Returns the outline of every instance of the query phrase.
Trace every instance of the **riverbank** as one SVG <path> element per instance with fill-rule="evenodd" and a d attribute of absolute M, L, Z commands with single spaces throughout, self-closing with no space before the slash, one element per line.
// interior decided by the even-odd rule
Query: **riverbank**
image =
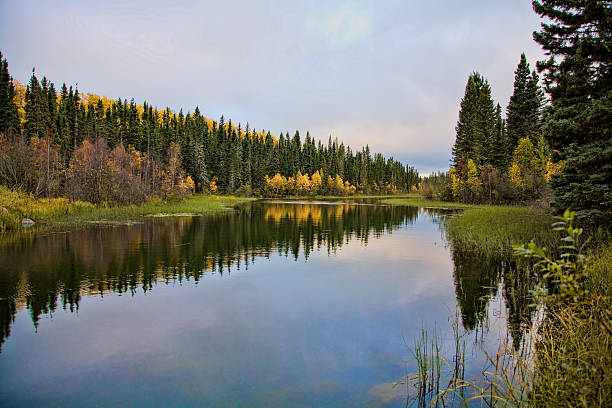
<path fill-rule="evenodd" d="M 559 305 L 548 305 L 547 317 L 538 332 L 539 340 L 536 346 L 536 362 L 533 381 L 534 387 L 530 390 L 530 401 L 533 406 L 550 407 L 570 406 L 575 407 L 607 407 L 612 399 L 612 246 L 609 242 L 588 251 L 591 263 L 587 268 L 582 288 L 586 291 L 580 300 Z"/>
<path fill-rule="evenodd" d="M 413 206 L 425 208 L 448 209 L 467 209 L 482 208 L 486 206 L 481 205 L 452 202 L 429 200 L 419 194 L 413 193 L 405 196 L 392 197 L 386 196 L 383 200 L 379 201 L 384 204 L 408 206 Z"/>
<path fill-rule="evenodd" d="M 201 215 L 224 211 L 238 204 L 256 199 L 243 197 L 196 194 L 184 199 L 171 200 L 166 202 L 159 199 L 153 199 L 141 204 L 124 206 L 113 206 L 95 205 L 88 202 L 78 201 L 71 201 L 65 198 L 37 199 L 21 193 L 0 186 L 0 232 L 22 229 L 22 219 L 29 219 L 33 221 L 37 228 L 75 227 L 85 225 L 89 223 L 107 223 L 128 221 L 146 216 Z M 350 196 L 292 196 L 268 199 L 307 200 L 324 200 L 389 199 L 390 195 L 375 195 L 357 194 Z M 408 194 L 393 196 L 399 199 L 412 199 L 415 195 Z"/>
<path fill-rule="evenodd" d="M 241 203 L 252 199 L 229 196 L 201 195 L 194 195 L 184 199 L 171 200 L 166 202 L 158 199 L 153 199 L 139 205 L 119 206 L 112 206 L 94 205 L 88 202 L 72 201 L 65 198 L 37 199 L 5 188 L 0 185 L 0 231 L 16 230 L 22 228 L 22 219 L 29 219 L 34 221 L 34 226 L 38 229 L 49 229 L 80 226 L 92 223 L 107 223 L 137 220 L 142 217 L 153 216 L 201 215 L 226 211 Z"/>
<path fill-rule="evenodd" d="M 512 245 L 519 244 L 527 245 L 529 242 L 533 241 L 540 246 L 548 248 L 555 248 L 560 237 L 559 232 L 551 230 L 551 225 L 555 220 L 552 214 L 546 210 L 522 206 L 482 206 L 475 208 L 468 208 L 459 216 L 451 217 L 445 221 L 445 226 L 448 239 L 454 250 L 481 256 L 497 257 L 501 256 L 508 257 L 512 256 Z"/>
<path fill-rule="evenodd" d="M 602 238 L 598 237 L 596 244 L 592 243 L 586 253 L 590 260 L 587 264 L 583 279 L 584 296 L 579 300 L 556 305 L 545 305 L 546 315 L 538 330 L 538 339 L 535 345 L 533 360 L 515 354 L 516 367 L 502 365 L 492 356 L 495 369 L 491 374 L 472 383 L 464 381 L 459 383 L 459 388 L 468 387 L 474 391 L 473 397 L 488 401 L 495 397 L 500 406 L 534 406 L 549 407 L 566 406 L 599 407 L 607 406 L 612 397 L 612 245 L 604 232 Z M 476 257 L 493 257 L 512 258 L 512 244 L 527 244 L 532 240 L 540 247 L 548 248 L 552 259 L 560 258 L 555 253 L 560 245 L 569 245 L 564 239 L 567 231 L 554 231 L 550 224 L 558 220 L 547 210 L 522 206 L 501 206 L 471 205 L 430 201 L 420 197 L 408 199 L 386 200 L 382 202 L 398 205 L 412 205 L 427 208 L 449 208 L 464 209 L 460 215 L 448 217 L 443 224 L 452 249 Z M 517 378 L 515 369 L 519 366 L 532 368 Z M 511 345 L 501 344 L 500 350 L 512 350 Z M 441 392 L 453 391 L 452 387 Z"/>
<path fill-rule="evenodd" d="M 512 256 L 512 244 L 527 244 L 532 240 L 541 246 L 554 247 L 558 234 L 551 230 L 550 226 L 554 221 L 552 214 L 547 210 L 525 206 L 503 206 L 481 205 L 459 203 L 428 200 L 417 194 L 406 198 L 380 200 L 384 204 L 414 206 L 426 208 L 463 210 L 459 216 L 452 216 L 447 218 L 444 224 L 450 245 L 455 249 L 481 256 Z"/>
<path fill-rule="evenodd" d="M 584 293 L 582 298 L 560 304 L 546 304 L 546 316 L 539 328 L 534 358 L 533 371 L 528 378 L 522 378 L 516 382 L 520 392 L 511 392 L 504 395 L 509 406 L 519 406 L 524 403 L 529 406 L 553 407 L 562 406 L 605 407 L 612 398 L 612 246 L 606 238 L 597 237 L 597 243 L 591 243 L 584 254 L 590 259 L 583 272 L 564 268 L 565 274 L 584 273 L 582 286 Z M 485 206 L 465 210 L 461 216 L 449 218 L 445 224 L 449 241 L 454 249 L 477 256 L 511 256 L 513 244 L 526 244 L 533 240 L 540 248 L 547 248 L 549 256 L 558 263 L 562 262 L 559 247 L 569 243 L 563 239 L 567 236 L 567 231 L 554 231 L 550 224 L 558 220 L 545 210 L 526 207 L 501 207 Z M 497 379 L 508 373 L 500 371 Z M 526 367 L 532 361 L 521 361 Z M 582 243 L 589 238 L 584 235 Z"/>

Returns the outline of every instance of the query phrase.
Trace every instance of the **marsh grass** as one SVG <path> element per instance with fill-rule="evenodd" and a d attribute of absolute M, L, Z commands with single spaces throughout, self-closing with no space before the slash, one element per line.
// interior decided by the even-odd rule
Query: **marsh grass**
<path fill-rule="evenodd" d="M 555 248 L 560 233 L 551 230 L 550 226 L 555 219 L 545 210 L 527 207 L 499 206 L 486 206 L 467 209 L 458 215 L 446 218 L 445 227 L 448 239 L 453 249 L 482 256 L 495 257 L 509 257 L 512 253 L 512 245 L 518 243 L 525 244 L 533 240 L 539 245 L 548 248 Z"/>
<path fill-rule="evenodd" d="M 36 222 L 36 228 L 50 228 L 72 226 L 81 226 L 91 222 L 134 220 L 147 216 L 161 214 L 165 215 L 182 214 L 199 215 L 224 211 L 240 203 L 251 199 L 222 196 L 195 195 L 183 200 L 165 201 L 158 199 L 153 199 L 140 205 L 119 206 L 99 205 L 78 201 L 71 201 L 65 198 L 36 198 L 10 190 L 0 185 L 0 227 L 0 231 L 14 230 L 19 229 L 23 218 L 30 218 Z"/>
<path fill-rule="evenodd" d="M 599 407 L 610 406 L 612 399 L 612 247 L 609 243 L 589 251 L 589 256 L 592 261 L 584 283 L 586 294 L 581 301 L 571 304 L 556 305 L 549 308 L 547 318 L 539 331 L 540 339 L 537 345 L 537 368 L 534 385 L 534 405 L 546 407 Z"/>
<path fill-rule="evenodd" d="M 438 332 L 436 327 L 431 331 L 422 325 L 420 336 L 414 339 L 410 352 L 416 367 L 416 373 L 408 374 L 393 386 L 405 385 L 407 392 L 407 404 L 413 402 L 420 407 L 445 405 L 450 401 L 456 401 L 458 394 L 460 400 L 466 400 L 461 390 L 457 394 L 451 393 L 447 395 L 447 392 L 457 386 L 463 379 L 465 368 L 466 333 L 460 329 L 460 312 L 455 310 L 455 319 L 452 324 L 454 336 L 453 341 L 454 348 L 450 352 L 455 354 L 450 359 L 446 357 L 446 346 L 444 338 Z"/>
<path fill-rule="evenodd" d="M 539 296 L 540 304 L 531 328 L 519 348 L 502 341 L 495 356 L 485 353 L 489 365 L 478 378 L 467 380 L 458 375 L 436 349 L 422 347 L 423 342 L 415 342 L 415 347 L 421 347 L 419 360 L 428 361 L 435 357 L 445 362 L 452 379 L 430 401 L 430 406 L 448 406 L 449 396 L 458 397 L 454 406 L 470 406 L 474 403 L 489 407 L 609 407 L 612 400 L 612 246 L 609 242 L 592 249 L 583 257 L 578 232 L 571 228 L 571 218 L 561 229 L 568 234 L 562 238 L 557 236 L 558 251 L 556 257 L 548 258 L 552 252 L 530 245 L 529 249 L 516 247 L 518 253 L 524 256 L 528 252 L 541 261 L 531 266 L 550 272 L 552 265 L 566 265 L 561 269 L 566 276 L 577 275 L 578 295 L 559 285 L 559 292 L 535 291 Z M 432 372 L 424 374 L 420 368 L 416 381 L 432 378 L 440 369 L 429 364 L 423 367 Z M 421 339 L 428 336 L 421 334 Z"/>
<path fill-rule="evenodd" d="M 421 194 L 411 194 L 404 197 L 392 198 L 386 198 L 380 201 L 381 203 L 385 204 L 407 206 L 412 206 L 426 208 L 455 209 L 466 209 L 483 208 L 484 206 L 454 202 L 438 201 L 426 199 Z"/>
<path fill-rule="evenodd" d="M 408 402 L 415 402 L 420 407 L 424 407 L 438 395 L 440 391 L 440 384 L 443 368 L 447 361 L 442 354 L 443 339 L 438 333 L 436 329 L 431 332 L 422 325 L 420 336 L 414 339 L 413 345 L 410 349 L 416 368 L 416 373 L 406 375 L 401 380 L 394 384 L 394 388 L 401 385 L 406 387 Z M 412 392 L 413 388 L 417 392 Z"/>
<path fill-rule="evenodd" d="M 417 370 L 415 374 L 406 376 L 399 384 L 410 384 L 416 391 L 414 396 L 408 395 L 407 405 L 414 401 L 418 407 L 469 407 L 474 406 L 497 407 L 531 407 L 532 397 L 531 381 L 533 369 L 532 340 L 525 340 L 523 345 L 518 349 L 507 343 L 501 343 L 496 353 L 492 355 L 482 350 L 486 362 L 485 367 L 477 378 L 465 379 L 466 339 L 468 334 L 461 326 L 459 312 L 455 312 L 455 320 L 452 324 L 454 336 L 452 347 L 447 349 L 444 339 L 438 335 L 436 328 L 431 332 L 423 328 L 420 335 L 415 341 L 411 352 L 416 363 Z M 445 351 L 451 355 L 445 355 Z"/>
<path fill-rule="evenodd" d="M 0 232 L 18 229 L 21 225 L 21 221 L 24 217 L 36 221 L 54 219 L 60 217 L 72 216 L 80 213 L 93 211 L 96 208 L 92 204 L 78 201 L 72 202 L 65 198 L 37 199 L 25 194 L 10 190 L 3 186 L 0 186 Z"/>
<path fill-rule="evenodd" d="M 427 399 L 428 395 L 437 395 L 440 391 L 440 383 L 442 366 L 445 361 L 441 354 L 442 344 L 442 339 L 434 328 L 433 333 L 429 333 L 423 326 L 421 332 L 421 336 L 415 340 L 413 351 L 415 360 L 417 365 L 417 374 L 412 379 L 416 380 L 417 390 L 417 399 L 420 405 L 424 405 Z"/>

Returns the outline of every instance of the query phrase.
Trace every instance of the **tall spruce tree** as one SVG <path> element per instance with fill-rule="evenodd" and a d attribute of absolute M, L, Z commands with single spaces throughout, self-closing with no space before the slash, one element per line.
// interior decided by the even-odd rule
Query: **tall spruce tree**
<path fill-rule="evenodd" d="M 47 83 L 46 78 L 43 78 L 42 86 L 38 79 L 33 68 L 29 83 L 26 89 L 25 100 L 25 123 L 24 128 L 27 139 L 34 136 L 43 137 L 47 134 L 47 126 L 50 121 L 48 108 L 47 91 Z"/>
<path fill-rule="evenodd" d="M 549 60 L 538 62 L 537 67 L 544 76 L 545 89 L 550 96 L 551 105 L 547 108 L 543 131 L 552 148 L 559 152 L 558 157 L 563 163 L 560 171 L 551 181 L 555 194 L 553 205 L 560 211 L 569 208 L 576 210 L 578 218 L 594 224 L 612 224 L 612 103 L 610 98 L 612 91 L 612 6 L 609 1 L 592 0 L 586 1 L 554 0 L 533 1 L 534 11 L 543 18 L 540 31 L 534 32 L 534 38 L 543 48 Z"/>
<path fill-rule="evenodd" d="M 495 106 L 491 96 L 491 88 L 487 81 L 479 73 L 475 72 L 469 76 L 464 95 L 460 105 L 459 119 L 456 128 L 456 139 L 452 151 L 452 159 L 455 167 L 463 157 L 472 159 L 479 164 L 489 163 L 493 161 L 491 146 L 496 136 L 496 123 Z"/>
<path fill-rule="evenodd" d="M 508 154 L 511 156 L 520 139 L 527 137 L 534 143 L 536 143 L 540 130 L 542 101 L 543 103 L 542 91 L 539 85 L 539 78 L 535 71 L 531 71 L 524 52 L 522 53 L 515 73 L 514 88 L 507 110 L 507 124 Z"/>
<path fill-rule="evenodd" d="M 507 147 L 507 140 L 506 125 L 505 121 L 502 117 L 502 108 L 498 103 L 495 110 L 495 125 L 494 136 L 490 144 L 489 152 L 489 161 L 492 166 L 503 171 L 508 167 L 509 161 L 509 157 Z"/>
<path fill-rule="evenodd" d="M 13 82 L 8 69 L 8 64 L 7 60 L 2 58 L 2 54 L 0 51 L 0 132 L 4 132 L 10 129 L 20 132 L 19 116 L 17 106 L 14 102 L 15 94 L 15 90 Z"/>

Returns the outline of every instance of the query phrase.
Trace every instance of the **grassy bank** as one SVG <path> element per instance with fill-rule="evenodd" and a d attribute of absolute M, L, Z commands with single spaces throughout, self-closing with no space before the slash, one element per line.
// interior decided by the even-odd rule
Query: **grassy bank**
<path fill-rule="evenodd" d="M 0 185 L 0 230 L 13 230 L 21 228 L 21 219 L 28 218 L 35 221 L 37 228 L 50 228 L 82 225 L 87 223 L 112 221 L 133 220 L 140 217 L 154 215 L 161 216 L 166 215 L 189 214 L 198 215 L 224 211 L 239 203 L 250 199 L 224 196 L 195 195 L 185 199 L 165 202 L 158 199 L 154 199 L 139 205 L 119 206 L 97 206 L 87 202 L 71 201 L 65 198 L 37 199 L 5 188 Z"/>
<path fill-rule="evenodd" d="M 558 233 L 551 230 L 550 226 L 554 221 L 553 216 L 544 210 L 527 207 L 499 206 L 482 206 L 484 207 L 466 209 L 460 216 L 450 217 L 445 224 L 449 241 L 454 249 L 489 256 L 511 256 L 513 244 L 527 244 L 532 240 L 542 247 L 555 248 L 557 244 Z"/>
<path fill-rule="evenodd" d="M 379 202 L 386 204 L 408 206 L 412 206 L 428 208 L 455 209 L 462 209 L 479 208 L 484 207 L 479 205 L 459 203 L 455 202 L 449 202 L 430 200 L 426 199 L 418 194 L 410 194 L 410 195 L 394 198 L 387 197 Z"/>
<path fill-rule="evenodd" d="M 545 321 L 539 331 L 540 339 L 536 347 L 536 366 L 532 396 L 532 405 L 544 407 L 604 407 L 609 405 L 612 400 L 612 245 L 608 244 L 595 249 L 590 253 L 593 263 L 585 282 L 585 287 L 589 292 L 582 301 L 559 308 L 551 308 Z"/>
<path fill-rule="evenodd" d="M 384 204 L 412 206 L 427 208 L 454 209 L 464 210 L 461 214 L 447 218 L 445 225 L 447 236 L 454 249 L 470 252 L 478 255 L 501 256 L 511 256 L 513 244 L 526 244 L 532 240 L 541 246 L 552 247 L 556 245 L 557 234 L 552 231 L 550 226 L 554 221 L 553 216 L 545 210 L 522 206 L 498 206 L 469 204 L 428 200 L 417 194 L 402 198 L 393 198 L 381 200 Z"/>
<path fill-rule="evenodd" d="M 566 276 L 576 276 L 580 289 L 580 296 L 558 303 L 551 303 L 543 297 L 545 317 L 539 326 L 533 356 L 523 356 L 515 353 L 509 344 L 500 344 L 500 354 L 490 357 L 491 369 L 486 375 L 471 382 L 460 379 L 438 394 L 459 393 L 466 402 L 472 399 L 480 399 L 489 406 L 506 407 L 530 406 L 547 407 L 608 407 L 612 398 L 612 246 L 608 240 L 598 240 L 599 244 L 588 250 L 586 254 L 590 260 L 584 264 L 584 273 L 575 275 L 571 269 L 564 269 Z M 566 232 L 553 231 L 551 224 L 557 220 L 544 210 L 525 207 L 501 207 L 483 206 L 476 208 L 468 208 L 461 215 L 450 217 L 445 222 L 448 237 L 453 249 L 472 253 L 476 256 L 509 256 L 512 252 L 512 244 L 525 244 L 533 240 L 541 247 L 546 246 L 558 264 L 572 258 L 560 256 L 558 246 L 565 246 L 563 252 L 571 252 Z M 417 377 L 417 382 L 427 381 L 428 377 L 421 374 Z M 512 358 L 499 360 L 507 352 L 514 353 Z"/>

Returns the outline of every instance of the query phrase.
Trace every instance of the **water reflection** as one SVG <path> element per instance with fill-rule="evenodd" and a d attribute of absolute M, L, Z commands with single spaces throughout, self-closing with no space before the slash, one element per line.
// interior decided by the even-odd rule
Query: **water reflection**
<path fill-rule="evenodd" d="M 450 242 L 452 258 L 453 257 L 455 290 L 463 328 L 468 331 L 485 331 L 490 317 L 491 303 L 493 299 L 499 299 L 503 301 L 503 306 L 494 311 L 496 318 L 506 318 L 508 331 L 511 336 L 510 341 L 516 349 L 520 348 L 524 333 L 529 329 L 535 312 L 535 301 L 532 292 L 538 282 L 538 277 L 524 264 L 520 268 L 512 258 L 504 257 L 484 257 L 468 251 L 454 249 Z"/>
<path fill-rule="evenodd" d="M 513 339 L 518 344 L 530 313 L 528 291 L 535 278 L 517 274 L 508 260 L 484 259 L 456 251 L 444 238 L 443 220 L 450 212 L 363 203 L 310 203 L 258 202 L 232 213 L 207 217 L 153 219 L 130 225 L 97 226 L 63 233 L 39 234 L 32 233 L 0 241 L 0 333 L 5 349 L 0 356 L 0 372 L 8 381 L 0 387 L 0 401 L 5 396 L 8 406 L 38 406 L 41 402 L 69 406 L 93 404 L 141 406 L 192 405 L 268 406 L 273 405 L 355 406 L 374 405 L 404 406 L 404 400 L 393 383 L 413 368 L 404 364 L 408 346 L 426 322 L 443 324 L 457 306 L 462 324 L 481 348 L 495 302 L 505 297 Z M 25 313 L 42 333 L 34 336 L 32 326 Z"/>
<path fill-rule="evenodd" d="M 204 273 L 230 273 L 233 268 L 246 268 L 259 257 L 268 257 L 274 251 L 297 259 L 301 252 L 307 260 L 313 250 L 322 248 L 332 253 L 351 240 L 357 240 L 365 244 L 373 237 L 378 237 L 416 219 L 418 215 L 418 208 L 377 205 L 370 206 L 354 205 L 286 204 L 272 203 L 250 205 L 235 213 L 206 217 L 190 217 L 167 220 L 150 220 L 143 223 L 90 228 L 62 233 L 31 235 L 3 243 L 0 249 L 0 324 L 2 341 L 9 336 L 11 323 L 20 309 L 27 307 L 36 326 L 41 315 L 53 313 L 58 304 L 72 311 L 78 309 L 82 296 L 93 295 L 103 296 L 106 292 L 133 293 L 138 289 L 151 290 L 156 282 L 191 279 L 197 282 Z"/>

